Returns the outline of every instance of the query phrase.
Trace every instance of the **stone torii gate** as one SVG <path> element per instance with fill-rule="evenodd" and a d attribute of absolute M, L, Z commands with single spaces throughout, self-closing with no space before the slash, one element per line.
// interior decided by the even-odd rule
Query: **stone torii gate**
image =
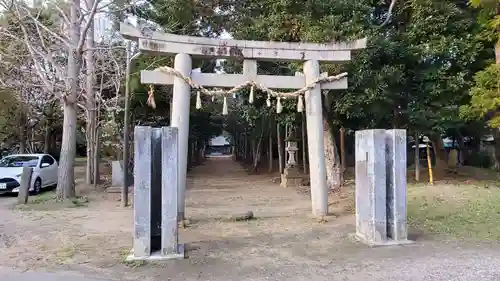
<path fill-rule="evenodd" d="M 149 84 L 173 85 L 173 101 L 171 127 L 178 127 L 179 149 L 178 178 L 179 182 L 178 195 L 178 211 L 179 219 L 184 219 L 184 194 L 186 183 L 191 85 L 179 76 L 189 77 L 193 83 L 201 86 L 225 88 L 241 85 L 250 81 L 269 89 L 303 89 L 308 86 L 307 90 L 304 95 L 305 103 L 309 158 L 312 210 L 313 215 L 319 217 L 327 215 L 328 209 L 328 203 L 323 134 L 322 97 L 321 90 L 332 89 L 347 89 L 347 77 L 341 76 L 334 80 L 323 83 L 317 83 L 319 79 L 325 78 L 326 74 L 320 74 L 319 62 L 345 62 L 350 60 L 352 51 L 366 48 L 366 39 L 357 40 L 352 42 L 320 44 L 306 43 L 294 43 L 215 39 L 154 32 L 146 35 L 133 26 L 121 24 L 120 32 L 126 39 L 137 41 L 141 52 L 162 55 L 175 55 L 174 68 L 177 74 L 156 70 L 151 71 L 145 70 L 141 72 L 141 83 Z M 243 74 L 221 74 L 193 72 L 191 56 L 234 59 L 244 59 Z M 304 61 L 304 75 L 288 76 L 257 75 L 257 60 L 268 61 Z"/>

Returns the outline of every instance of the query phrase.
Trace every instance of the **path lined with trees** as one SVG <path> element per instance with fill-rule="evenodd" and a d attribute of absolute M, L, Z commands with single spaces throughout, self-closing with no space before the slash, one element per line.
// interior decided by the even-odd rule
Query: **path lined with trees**
<path fill-rule="evenodd" d="M 131 125 L 168 125 L 171 109 L 171 87 L 154 86 L 156 108 L 147 107 L 149 85 L 140 85 L 138 71 L 172 64 L 171 58 L 155 58 L 143 55 L 128 63 L 125 57 L 125 44 L 118 35 L 117 23 L 133 15 L 144 28 L 157 28 L 170 33 L 216 37 L 226 32 L 236 39 L 300 42 L 326 42 L 368 37 L 368 48 L 355 55 L 352 61 L 344 65 L 323 65 L 323 70 L 332 73 L 349 72 L 349 90 L 325 92 L 324 105 L 325 151 L 329 186 L 335 190 L 342 182 L 342 166 L 339 147 L 343 134 L 347 152 L 355 130 L 366 128 L 406 128 L 409 134 L 429 137 L 435 157 L 435 170 L 438 177 L 446 171 L 448 157 L 443 142 L 444 136 L 457 140 L 464 163 L 478 163 L 482 136 L 491 134 L 495 140 L 499 139 L 497 116 L 498 76 L 498 40 L 499 4 L 496 0 L 473 1 L 460 0 L 435 2 L 427 0 L 395 1 L 374 4 L 370 1 L 333 1 L 325 0 L 308 3 L 293 0 L 267 1 L 255 0 L 213 4 L 172 0 L 167 7 L 162 1 L 151 0 L 140 3 L 121 1 L 107 5 L 98 0 L 80 5 L 80 0 L 73 0 L 63 7 L 55 3 L 33 8 L 20 1 L 3 1 L 0 54 L 2 67 L 0 71 L 2 105 L 0 109 L 1 143 L 8 149 L 52 152 L 61 156 L 58 195 L 60 199 L 74 196 L 73 162 L 76 152 L 88 155 L 86 182 L 99 182 L 99 163 L 101 157 L 121 158 L 123 118 L 125 70 L 130 63 Z M 275 105 L 267 106 L 264 98 L 257 94 L 254 104 L 234 102 L 227 117 L 221 116 L 221 101 L 205 101 L 202 110 L 196 110 L 193 94 L 190 127 L 190 151 L 197 154 L 205 143 L 224 129 L 239 136 L 236 141 L 250 140 L 245 148 L 252 153 L 253 170 L 261 170 L 266 157 L 283 159 L 282 141 L 290 133 L 301 138 L 302 115 L 296 112 L 295 101 L 283 101 L 283 112 L 277 115 Z M 228 73 L 241 71 L 241 63 L 236 61 L 197 60 L 192 63 L 204 73 L 222 69 Z M 259 62 L 259 68 L 264 74 L 291 75 L 301 70 L 300 64 Z M 111 23 L 107 32 L 98 32 L 93 14 L 109 18 Z M 500 146 L 495 149 L 490 161 L 498 167 Z M 387 15 L 392 4 L 391 16 Z"/>

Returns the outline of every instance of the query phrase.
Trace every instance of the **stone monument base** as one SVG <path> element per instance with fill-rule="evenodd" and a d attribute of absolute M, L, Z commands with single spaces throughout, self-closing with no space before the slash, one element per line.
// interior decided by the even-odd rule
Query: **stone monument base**
<path fill-rule="evenodd" d="M 133 249 L 131 250 L 129 255 L 126 257 L 125 261 L 131 262 L 134 261 L 164 261 L 178 259 L 184 259 L 185 257 L 184 245 L 179 243 L 177 251 L 179 253 L 171 253 L 166 255 L 162 255 L 160 251 L 156 251 L 151 253 L 151 255 L 147 256 L 135 256 L 133 253 Z"/>
<path fill-rule="evenodd" d="M 369 240 L 355 233 L 352 233 L 348 236 L 352 239 L 356 241 L 366 245 L 370 247 L 377 247 L 392 246 L 396 246 L 414 244 L 415 242 L 416 241 L 408 240 L 396 240 L 390 239 L 383 241 L 377 242 Z"/>
<path fill-rule="evenodd" d="M 281 174 L 281 184 L 279 184 L 283 187 L 300 187 L 302 182 L 302 177 L 299 173 L 296 167 L 292 167 L 288 168 L 285 168 L 283 174 Z"/>

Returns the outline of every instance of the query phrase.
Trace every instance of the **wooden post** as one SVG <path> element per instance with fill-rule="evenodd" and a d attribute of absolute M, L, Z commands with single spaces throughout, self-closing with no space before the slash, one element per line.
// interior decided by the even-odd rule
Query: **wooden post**
<path fill-rule="evenodd" d="M 23 171 L 22 172 L 20 185 L 18 195 L 18 203 L 21 204 L 27 204 L 29 192 L 29 190 L 31 183 L 31 178 L 33 170 L 33 168 L 29 167 L 23 167 Z"/>

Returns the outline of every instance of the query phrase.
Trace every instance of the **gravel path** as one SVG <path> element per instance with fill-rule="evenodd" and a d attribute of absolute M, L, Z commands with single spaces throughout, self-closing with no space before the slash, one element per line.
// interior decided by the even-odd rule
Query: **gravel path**
<path fill-rule="evenodd" d="M 103 279 L 98 279 L 88 278 L 69 273 L 64 273 L 60 272 L 56 273 L 36 272 L 20 272 L 10 269 L 4 268 L 0 268 L 0 280 L 5 281 L 107 281 Z"/>
<path fill-rule="evenodd" d="M 414 281 L 418 280 L 441 281 L 495 281 L 500 280 L 500 252 L 486 249 L 452 249 L 447 246 L 440 252 L 432 254 L 426 254 L 427 247 L 420 246 L 409 255 L 407 249 L 398 248 L 388 249 L 367 249 L 364 256 L 350 255 L 344 260 L 316 266 L 300 265 L 289 266 L 281 264 L 270 264 L 264 267 L 243 267 L 227 268 L 231 265 L 221 264 L 195 273 L 189 272 L 176 276 L 166 276 L 162 279 L 127 278 L 127 280 L 183 280 L 187 281 L 196 280 L 208 280 L 219 281 L 236 280 L 243 281 L 280 280 L 313 281 L 332 280 L 373 281 L 377 280 L 384 281 Z M 37 281 L 41 280 L 48 281 L 105 281 L 105 279 L 98 279 L 86 278 L 66 273 L 38 273 L 32 272 L 18 273 L 9 269 L 0 269 L 0 281 Z M 397 256 L 388 257 L 388 254 Z M 115 280 L 126 280 L 121 278 Z"/>

